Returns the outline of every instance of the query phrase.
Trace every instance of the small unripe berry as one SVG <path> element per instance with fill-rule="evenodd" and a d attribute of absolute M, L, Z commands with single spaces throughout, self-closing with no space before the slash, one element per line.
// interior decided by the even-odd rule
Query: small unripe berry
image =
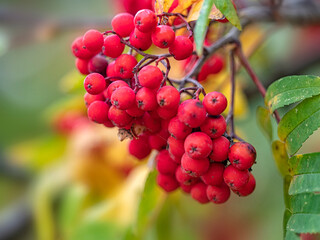
<path fill-rule="evenodd" d="M 136 94 L 136 102 L 138 107 L 142 110 L 147 111 L 151 111 L 156 109 L 157 108 L 157 104 L 155 92 L 148 88 L 144 87 L 143 86 Z"/>
<path fill-rule="evenodd" d="M 160 48 L 166 48 L 170 47 L 173 43 L 175 39 L 175 34 L 172 28 L 168 26 L 164 25 L 160 25 L 156 27 L 152 33 L 152 41 L 154 44 L 155 45 Z"/>
<path fill-rule="evenodd" d="M 114 31 L 122 37 L 128 37 L 133 30 L 134 28 L 134 24 L 133 19 L 134 19 L 133 15 L 132 15 L 128 13 L 120 13 L 113 17 L 113 18 L 111 22 L 112 27 Z"/>
<path fill-rule="evenodd" d="M 212 140 L 212 151 L 209 157 L 212 161 L 219 162 L 221 162 L 227 159 L 228 158 L 228 154 L 230 143 L 230 142 L 226 137 L 222 136 L 219 137 Z"/>
<path fill-rule="evenodd" d="M 138 11 L 135 16 L 134 19 L 134 23 L 136 28 L 140 30 L 138 31 L 145 32 L 151 32 L 157 25 L 157 18 L 154 12 L 148 9 L 143 9 L 139 11 Z"/>
<path fill-rule="evenodd" d="M 93 52 L 100 51 L 103 45 L 104 40 L 103 36 L 99 31 L 92 29 L 86 32 L 83 37 L 83 43 L 84 45 L 88 50 Z"/>
<path fill-rule="evenodd" d="M 182 140 L 186 138 L 192 131 L 192 128 L 189 127 L 183 123 L 177 118 L 179 117 L 175 117 L 171 119 L 169 123 L 168 130 L 171 135 L 172 136 L 177 139 L 181 139 Z"/>
<path fill-rule="evenodd" d="M 229 150 L 228 157 L 232 165 L 237 168 L 241 170 L 249 169 L 254 163 L 256 158 L 256 153 L 255 149 L 251 144 L 244 142 L 237 142 L 233 144 Z"/>
<path fill-rule="evenodd" d="M 207 94 L 206 95 L 203 100 L 203 104 L 208 114 L 213 115 L 219 115 L 226 109 L 227 105 L 227 100 L 225 96 L 222 93 L 218 92 L 211 92 Z"/>
<path fill-rule="evenodd" d="M 108 113 L 108 117 L 114 124 L 115 125 L 119 127 L 124 127 L 129 124 L 132 120 L 133 118 L 129 115 L 127 114 L 125 110 L 118 109 L 114 106 L 111 106 Z"/>
<path fill-rule="evenodd" d="M 207 185 L 201 182 L 197 183 L 192 186 L 190 194 L 191 194 L 192 198 L 199 202 L 199 203 L 204 204 L 209 202 L 210 201 L 207 196 Z"/>
<path fill-rule="evenodd" d="M 245 186 L 247 183 L 249 179 L 250 174 L 248 170 L 240 170 L 231 165 L 230 165 L 226 168 L 225 169 L 223 175 L 224 181 L 230 188 L 234 190 L 238 190 Z"/>
<path fill-rule="evenodd" d="M 226 129 L 226 122 L 223 116 L 220 115 L 216 116 L 211 116 L 209 115 L 200 127 L 201 131 L 205 133 L 212 138 L 217 138 L 221 136 L 225 133 Z"/>
<path fill-rule="evenodd" d="M 185 140 L 184 145 L 184 149 L 185 151 L 189 156 L 190 157 L 194 159 L 200 159 L 208 157 L 212 150 L 212 141 L 208 135 L 204 133 L 200 132 L 194 132 L 189 135 Z"/>
<path fill-rule="evenodd" d="M 199 177 L 203 175 L 208 171 L 210 164 L 208 159 L 207 158 L 199 159 L 196 160 L 189 157 L 187 153 L 184 153 L 181 160 L 181 165 L 184 170 L 189 174 L 194 177 Z"/>
<path fill-rule="evenodd" d="M 88 108 L 88 111 L 87 111 L 89 119 L 97 123 L 103 123 L 107 121 L 108 120 L 108 116 L 109 106 L 108 104 L 102 101 L 94 101 L 93 104 L 92 102 Z"/>
<path fill-rule="evenodd" d="M 103 91 L 106 87 L 106 83 L 105 79 L 101 74 L 97 73 L 92 73 L 88 75 L 87 76 L 84 81 L 84 86 L 87 92 L 94 95 L 102 93 Z"/>
<path fill-rule="evenodd" d="M 141 86 L 146 87 L 152 89 L 159 88 L 161 83 L 163 79 L 163 75 L 161 71 L 158 67 L 150 65 L 143 67 L 140 71 L 138 75 L 138 79 Z"/>
<path fill-rule="evenodd" d="M 135 94 L 134 92 L 131 88 L 127 87 L 122 87 L 118 88 L 112 93 L 111 98 L 111 103 L 117 108 L 122 109 L 120 110 L 125 110 L 131 108 L 134 104 L 135 106 Z"/>
<path fill-rule="evenodd" d="M 171 192 L 175 190 L 179 187 L 179 183 L 177 181 L 174 176 L 159 174 L 158 173 L 157 180 L 157 184 L 163 189 L 167 192 Z"/>
<path fill-rule="evenodd" d="M 256 182 L 254 177 L 252 173 L 250 173 L 250 175 L 248 183 L 241 188 L 242 189 L 237 190 L 233 190 L 233 192 L 237 194 L 238 196 L 242 197 L 250 195 L 254 190 L 256 185 Z"/>
<path fill-rule="evenodd" d="M 145 135 L 141 135 L 143 136 L 139 136 L 139 138 L 131 140 L 128 147 L 129 149 L 129 153 L 134 156 L 140 160 L 144 159 L 145 158 L 150 154 L 151 150 L 151 149 L 148 142 L 148 137 Z"/>
<path fill-rule="evenodd" d="M 202 104 L 199 100 L 194 99 L 190 99 L 181 103 L 178 109 L 178 113 L 177 115 L 180 121 L 192 128 L 196 128 L 198 127 L 205 121 L 206 117 L 206 112 Z"/>
<path fill-rule="evenodd" d="M 137 61 L 132 55 L 127 54 L 123 54 L 117 58 L 115 62 L 115 71 L 117 75 L 118 76 L 124 79 L 129 79 L 133 77 L 134 75 L 133 70 L 135 66 L 136 66 L 138 62 Z"/>
<path fill-rule="evenodd" d="M 120 56 L 122 53 L 125 47 L 125 46 L 122 42 L 121 44 L 120 38 L 116 35 L 109 35 L 104 39 L 103 50 L 103 54 L 107 56 L 112 58 L 116 58 Z"/>
<path fill-rule="evenodd" d="M 205 184 L 210 185 L 218 186 L 222 184 L 223 180 L 223 174 L 225 167 L 223 164 L 219 163 L 212 163 L 209 168 L 207 172 L 203 175 L 201 177 L 202 180 Z"/>
<path fill-rule="evenodd" d="M 177 109 L 179 105 L 180 100 L 180 96 L 179 92 L 175 87 L 171 86 L 163 86 L 157 93 L 157 101 L 160 107 L 165 108 L 172 108 Z"/>
<path fill-rule="evenodd" d="M 192 55 L 193 49 L 193 44 L 191 40 L 187 37 L 183 36 L 177 36 L 175 39 L 175 40 L 171 46 L 169 47 L 169 51 L 173 56 L 176 60 L 182 60 L 186 59 Z"/>
<path fill-rule="evenodd" d="M 230 190 L 228 186 L 224 183 L 223 183 L 219 186 L 210 186 L 210 184 L 207 188 L 207 191 L 206 191 L 208 199 L 214 203 L 219 204 L 221 204 L 225 202 L 229 199 L 230 195 Z"/>
<path fill-rule="evenodd" d="M 156 167 L 158 171 L 160 174 L 169 175 L 175 176 L 176 170 L 178 166 L 171 158 L 168 151 L 166 150 L 161 150 L 157 155 L 155 159 L 156 161 Z"/>

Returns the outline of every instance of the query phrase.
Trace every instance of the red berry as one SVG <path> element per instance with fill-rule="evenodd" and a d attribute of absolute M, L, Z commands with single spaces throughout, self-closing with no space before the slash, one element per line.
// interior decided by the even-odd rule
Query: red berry
<path fill-rule="evenodd" d="M 189 174 L 192 176 L 197 177 L 199 177 L 203 175 L 208 171 L 210 164 L 208 159 L 207 158 L 199 159 L 196 160 L 189 157 L 187 153 L 184 153 L 181 160 L 181 165 L 184 170 Z"/>
<path fill-rule="evenodd" d="M 80 73 L 86 75 L 90 73 L 88 69 L 88 61 L 89 60 L 85 59 L 76 58 L 75 63 L 76 67 Z"/>
<path fill-rule="evenodd" d="M 192 186 L 190 194 L 191 194 L 192 198 L 199 202 L 200 203 L 204 204 L 209 202 L 210 201 L 207 196 L 207 185 L 201 182 L 197 183 Z"/>
<path fill-rule="evenodd" d="M 111 78 L 108 80 L 112 81 L 116 81 L 117 79 L 117 75 L 115 67 L 115 61 L 112 61 L 112 63 L 111 61 L 107 67 L 106 72 L 106 76 L 109 77 L 114 77 L 116 78 Z"/>
<path fill-rule="evenodd" d="M 124 110 L 131 108 L 134 104 L 135 106 L 135 94 L 133 90 L 131 88 L 127 87 L 122 87 L 118 88 L 112 93 L 111 98 L 111 103 L 117 108 Z"/>
<path fill-rule="evenodd" d="M 226 122 L 223 116 L 219 115 L 217 116 L 208 116 L 200 127 L 201 131 L 205 133 L 212 138 L 217 138 L 221 136 L 225 133 L 226 129 Z"/>
<path fill-rule="evenodd" d="M 217 55 L 214 55 L 207 61 L 209 70 L 209 74 L 216 74 L 218 73 L 223 69 L 224 65 L 224 60 L 221 56 Z"/>
<path fill-rule="evenodd" d="M 150 33 L 144 33 L 135 28 L 133 32 L 130 35 L 130 36 L 129 40 L 132 46 L 140 50 L 140 51 L 144 51 L 150 48 L 152 44 L 151 35 Z"/>
<path fill-rule="evenodd" d="M 237 168 L 241 170 L 249 169 L 254 163 L 256 158 L 256 153 L 255 149 L 251 144 L 244 142 L 237 142 L 233 144 L 229 150 L 228 155 L 228 157 L 232 165 Z"/>
<path fill-rule="evenodd" d="M 226 137 L 222 136 L 219 137 L 212 140 L 212 151 L 209 157 L 212 161 L 219 162 L 221 162 L 227 159 L 228 158 L 228 154 L 230 143 L 230 142 Z"/>
<path fill-rule="evenodd" d="M 179 184 L 175 178 L 175 177 L 168 175 L 158 174 L 157 179 L 157 184 L 163 189 L 167 192 L 171 192 L 175 190 L 179 187 Z"/>
<path fill-rule="evenodd" d="M 104 126 L 108 128 L 113 128 L 114 126 L 114 125 L 109 119 L 103 123 Z"/>
<path fill-rule="evenodd" d="M 158 107 L 157 110 L 157 112 L 160 118 L 165 120 L 173 118 L 175 115 L 176 117 L 177 112 L 177 108 L 168 108 L 170 109 Z"/>
<path fill-rule="evenodd" d="M 160 107 L 167 108 L 172 108 L 177 109 L 179 105 L 180 100 L 180 96 L 179 92 L 175 87 L 171 86 L 163 86 L 157 93 L 157 101 Z"/>
<path fill-rule="evenodd" d="M 222 93 L 218 92 L 211 92 L 207 94 L 206 95 L 203 100 L 203 104 L 208 114 L 213 115 L 219 115 L 226 109 L 227 105 L 227 100 L 225 96 Z"/>
<path fill-rule="evenodd" d="M 161 122 L 155 119 L 147 112 L 146 111 L 142 118 L 144 125 L 149 132 L 151 133 L 155 133 L 160 131 L 161 127 Z"/>
<path fill-rule="evenodd" d="M 114 67 L 115 67 L 115 72 L 117 75 L 118 76 L 124 79 L 129 79 L 133 77 L 134 75 L 133 70 L 136 65 L 137 65 L 137 60 L 131 55 L 127 54 L 123 54 L 116 59 Z"/>
<path fill-rule="evenodd" d="M 199 100 L 194 99 L 190 99 L 181 103 L 178 109 L 178 113 L 177 115 L 180 121 L 192 128 L 196 128 L 198 127 L 205 121 L 206 117 L 206 112 L 202 104 Z"/>
<path fill-rule="evenodd" d="M 139 31 L 144 32 L 151 32 L 157 25 L 157 18 L 154 12 L 148 9 L 144 9 L 137 12 L 134 18 L 134 22 L 135 26 Z"/>
<path fill-rule="evenodd" d="M 139 138 L 131 140 L 128 147 L 129 149 L 129 153 L 134 156 L 140 160 L 144 159 L 145 158 L 150 154 L 151 150 L 151 149 L 148 142 L 148 136 L 144 135 L 140 136 L 139 137 Z"/>
<path fill-rule="evenodd" d="M 87 76 L 84 81 L 84 86 L 87 92 L 94 95 L 98 94 L 103 92 L 103 91 L 106 87 L 106 83 L 105 79 L 101 74 L 97 73 L 92 73 L 88 75 Z"/>
<path fill-rule="evenodd" d="M 133 17 L 134 16 L 128 13 L 121 13 L 114 16 L 114 17 L 111 22 L 112 27 L 114 31 L 122 37 L 128 37 L 133 30 L 134 28 Z"/>
<path fill-rule="evenodd" d="M 71 46 L 72 51 L 75 57 L 82 59 L 90 59 L 94 54 L 95 56 L 95 52 L 92 52 L 90 51 L 84 46 L 83 41 L 83 37 L 77 37 L 73 42 Z"/>
<path fill-rule="evenodd" d="M 130 116 L 135 117 L 140 117 L 144 115 L 145 111 L 142 110 L 138 108 L 139 107 L 135 104 L 137 103 L 134 103 L 133 106 L 132 106 L 128 109 L 126 111 Z"/>
<path fill-rule="evenodd" d="M 106 37 L 105 36 L 103 47 L 103 54 L 107 56 L 112 58 L 116 58 L 120 56 L 122 53 L 125 47 L 125 46 L 122 42 L 121 44 L 120 38 L 116 35 L 110 35 Z"/>
<path fill-rule="evenodd" d="M 160 48 L 166 48 L 170 47 L 173 43 L 175 39 L 175 34 L 172 28 L 166 25 L 160 25 L 156 27 L 152 33 L 152 41 L 154 44 L 155 45 Z"/>
<path fill-rule="evenodd" d="M 156 149 L 156 150 L 160 151 L 166 148 L 167 144 L 167 139 L 169 135 L 167 131 L 163 129 L 159 132 L 149 136 L 149 144 L 152 149 Z M 173 160 L 171 159 L 171 161 L 175 161 Z"/>
<path fill-rule="evenodd" d="M 226 202 L 229 199 L 230 195 L 230 191 L 229 187 L 225 184 L 224 183 L 219 186 L 208 186 L 206 191 L 208 199 L 214 203 L 219 204 Z"/>
<path fill-rule="evenodd" d="M 85 93 L 84 98 L 85 103 L 86 107 L 89 107 L 91 103 L 93 103 L 95 101 L 105 101 L 104 95 L 102 94 L 93 95 L 88 93 Z"/>
<path fill-rule="evenodd" d="M 108 117 L 114 124 L 115 125 L 119 127 L 124 127 L 129 124 L 132 120 L 133 118 L 129 115 L 127 114 L 125 110 L 118 109 L 114 106 L 111 106 L 108 113 Z"/>
<path fill-rule="evenodd" d="M 171 158 L 168 151 L 167 150 L 163 150 L 159 152 L 156 157 L 156 167 L 159 173 L 165 175 L 170 175 L 175 176 L 175 173 L 178 166 Z"/>
<path fill-rule="evenodd" d="M 193 177 L 186 173 L 181 167 L 180 165 L 179 167 L 177 167 L 175 174 L 176 178 L 178 182 L 184 185 L 191 185 L 199 181 L 199 178 Z"/>
<path fill-rule="evenodd" d="M 179 117 L 175 117 L 171 119 L 169 123 L 168 130 L 171 135 L 172 136 L 177 139 L 181 139 L 182 140 L 186 138 L 192 131 L 192 128 L 189 127 L 183 123 L 177 118 Z"/>
<path fill-rule="evenodd" d="M 119 88 L 124 87 L 129 87 L 127 83 L 121 80 L 117 80 L 117 81 L 112 82 L 108 87 L 104 93 L 106 99 L 111 99 L 111 97 L 114 91 Z"/>
<path fill-rule="evenodd" d="M 238 196 L 242 197 L 250 195 L 255 189 L 256 183 L 255 179 L 252 173 L 250 173 L 250 175 L 248 183 L 241 188 L 242 189 L 237 190 L 233 190 L 233 192 L 235 192 Z"/>
<path fill-rule="evenodd" d="M 193 186 L 194 185 L 185 185 L 180 183 L 180 188 L 186 193 L 190 193 Z"/>
<path fill-rule="evenodd" d="M 154 9 L 154 1 L 152 0 L 138 0 L 140 1 L 132 0 L 122 0 L 121 3 L 124 7 L 126 11 L 134 15 L 140 10 L 143 9 L 150 9 L 150 10 Z"/>
<path fill-rule="evenodd" d="M 104 40 L 103 36 L 99 31 L 92 29 L 86 32 L 83 37 L 83 43 L 84 45 L 88 50 L 93 52 L 100 51 L 103 45 Z"/>
<path fill-rule="evenodd" d="M 163 79 L 163 75 L 161 71 L 158 67 L 150 65 L 143 67 L 140 71 L 138 75 L 138 79 L 141 86 L 146 87 L 152 89 L 159 88 L 161 83 Z"/>
<path fill-rule="evenodd" d="M 107 121 L 108 120 L 108 116 L 109 106 L 108 104 L 102 101 L 94 101 L 93 104 L 92 102 L 88 108 L 88 111 L 87 111 L 89 119 L 97 123 L 103 123 Z"/>
<path fill-rule="evenodd" d="M 136 102 L 139 108 L 145 111 L 151 111 L 156 109 L 157 108 L 157 104 L 155 92 L 148 88 L 144 87 L 143 86 L 136 94 Z"/>
<path fill-rule="evenodd" d="M 169 51 L 172 56 L 177 60 L 183 60 L 191 56 L 193 51 L 193 44 L 191 40 L 187 37 L 183 36 L 177 36 L 175 39 L 174 43 L 169 47 Z"/>
<path fill-rule="evenodd" d="M 208 157 L 212 150 L 212 141 L 208 135 L 204 133 L 200 132 L 194 132 L 189 135 L 185 140 L 184 145 L 184 149 L 185 151 L 189 156 L 190 157 L 194 159 L 200 159 Z"/>
<path fill-rule="evenodd" d="M 212 163 L 209 168 L 207 172 L 203 175 L 201 177 L 202 180 L 205 184 L 210 185 L 218 186 L 222 184 L 223 182 L 223 174 L 225 167 L 223 164 L 219 163 Z"/>
<path fill-rule="evenodd" d="M 247 183 L 249 179 L 250 174 L 248 170 L 240 170 L 231 165 L 229 165 L 224 171 L 223 175 L 224 181 L 230 188 L 234 190 L 238 190 L 245 186 Z"/>
<path fill-rule="evenodd" d="M 167 141 L 169 149 L 170 154 L 178 158 L 181 158 L 184 153 L 184 142 L 183 140 L 179 140 L 172 137 L 169 137 Z"/>
<path fill-rule="evenodd" d="M 90 73 L 98 73 L 104 76 L 106 75 L 106 71 L 108 64 L 108 63 L 107 59 L 103 56 L 99 54 L 89 60 L 88 65 L 88 69 Z"/>

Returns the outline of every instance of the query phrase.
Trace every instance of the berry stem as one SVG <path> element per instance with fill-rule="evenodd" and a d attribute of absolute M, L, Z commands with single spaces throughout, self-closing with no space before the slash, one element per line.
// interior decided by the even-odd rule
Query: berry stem
<path fill-rule="evenodd" d="M 168 17 L 172 16 L 179 17 L 184 23 L 179 25 L 179 28 L 174 28 L 174 30 L 177 29 L 181 28 L 186 27 L 189 32 L 189 36 L 188 36 L 189 38 L 193 36 L 193 32 L 192 28 L 186 19 L 187 16 L 183 15 L 180 13 L 164 13 L 156 15 L 159 17 L 167 16 Z"/>

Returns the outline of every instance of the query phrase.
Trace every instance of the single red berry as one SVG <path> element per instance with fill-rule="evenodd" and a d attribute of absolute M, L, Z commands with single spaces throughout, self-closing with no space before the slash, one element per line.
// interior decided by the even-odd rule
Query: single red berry
<path fill-rule="evenodd" d="M 211 163 L 209 168 L 207 172 L 203 175 L 201 177 L 202 180 L 205 184 L 210 185 L 218 186 L 222 184 L 223 182 L 223 174 L 225 167 L 222 163 Z"/>
<path fill-rule="evenodd" d="M 173 118 L 175 115 L 176 117 L 177 112 L 177 108 L 164 108 L 158 107 L 157 110 L 157 112 L 160 118 L 166 120 Z"/>
<path fill-rule="evenodd" d="M 208 157 L 212 150 L 212 141 L 208 135 L 202 132 L 194 132 L 187 136 L 184 143 L 184 149 L 185 151 L 189 156 L 190 157 L 194 159 L 200 159 Z"/>
<path fill-rule="evenodd" d="M 89 60 L 85 59 L 76 58 L 75 63 L 76 67 L 80 73 L 86 75 L 90 73 L 88 69 L 88 61 Z"/>
<path fill-rule="evenodd" d="M 168 175 L 175 176 L 175 173 L 178 166 L 171 158 L 168 151 L 166 150 L 161 150 L 157 155 L 155 159 L 156 161 L 156 167 L 159 173 L 164 175 Z"/>
<path fill-rule="evenodd" d="M 109 77 L 114 77 L 116 78 L 112 78 L 108 79 L 111 81 L 115 81 L 118 80 L 117 76 L 118 78 L 117 73 L 115 67 L 115 61 L 113 61 L 109 63 L 106 70 L 106 76 Z"/>
<path fill-rule="evenodd" d="M 190 175 L 194 177 L 199 177 L 203 175 L 208 171 L 210 164 L 208 159 L 207 158 L 199 159 L 193 159 L 189 157 L 187 153 L 184 153 L 181 159 L 181 165 L 184 170 Z"/>
<path fill-rule="evenodd" d="M 136 14 L 134 18 L 134 22 L 135 26 L 139 31 L 144 32 L 151 32 L 157 25 L 157 18 L 154 12 L 148 9 L 143 9 L 139 11 Z"/>
<path fill-rule="evenodd" d="M 166 148 L 167 144 L 167 139 L 169 136 L 168 132 L 166 130 L 162 129 L 161 130 L 161 131 L 152 135 L 149 136 L 149 144 L 152 149 L 156 149 L 156 150 L 160 151 Z M 171 159 L 171 161 L 175 161 L 173 160 Z"/>
<path fill-rule="evenodd" d="M 87 112 L 89 119 L 97 123 L 103 123 L 107 121 L 108 120 L 108 116 L 109 106 L 108 104 L 102 101 L 93 101 L 95 102 L 91 103 L 89 107 Z"/>
<path fill-rule="evenodd" d="M 150 65 L 143 67 L 140 71 L 138 75 L 138 79 L 141 86 L 146 87 L 152 89 L 159 88 L 161 83 L 163 79 L 163 75 L 161 71 L 158 67 Z"/>
<path fill-rule="evenodd" d="M 177 118 L 179 117 L 175 117 L 171 119 L 168 126 L 168 130 L 171 135 L 172 136 L 177 139 L 179 139 L 183 140 L 192 132 L 192 128 L 189 127 L 183 123 Z"/>
<path fill-rule="evenodd" d="M 95 101 L 105 101 L 104 95 L 102 94 L 93 95 L 88 93 L 85 93 L 84 98 L 85 103 L 86 107 L 89 107 L 91 103 L 93 103 Z"/>
<path fill-rule="evenodd" d="M 108 119 L 108 120 L 103 123 L 104 126 L 108 128 L 112 128 L 116 126 Z"/>
<path fill-rule="evenodd" d="M 231 165 L 230 165 L 226 168 L 225 169 L 223 175 L 224 181 L 230 188 L 234 190 L 238 190 L 245 186 L 248 182 L 250 174 L 248 170 L 240 170 Z"/>
<path fill-rule="evenodd" d="M 128 37 L 133 30 L 134 28 L 134 24 L 133 19 L 134 19 L 133 15 L 132 15 L 128 13 L 120 13 L 113 17 L 113 18 L 111 22 L 112 27 L 114 31 L 122 37 Z"/>
<path fill-rule="evenodd" d="M 134 117 L 140 117 L 144 115 L 145 111 L 142 110 L 138 108 L 138 107 L 135 102 L 130 108 L 125 111 L 131 116 Z"/>
<path fill-rule="evenodd" d="M 230 196 L 230 190 L 228 186 L 224 183 L 223 183 L 219 186 L 210 186 L 210 184 L 207 188 L 207 191 L 206 191 L 208 199 L 214 203 L 219 204 L 225 203 L 229 198 Z"/>
<path fill-rule="evenodd" d="M 209 115 L 200 127 L 201 131 L 205 133 L 212 138 L 217 138 L 221 136 L 225 133 L 226 129 L 226 122 L 223 116 L 220 115 L 216 116 L 211 116 Z"/>
<path fill-rule="evenodd" d="M 148 136 L 146 135 L 140 135 L 139 138 L 131 140 L 128 146 L 129 150 L 129 153 L 140 160 L 144 159 L 145 158 L 151 153 L 151 149 L 148 142 Z"/>
<path fill-rule="evenodd" d="M 237 168 L 241 170 L 249 169 L 254 163 L 256 158 L 256 151 L 254 147 L 250 144 L 245 142 L 237 142 L 233 144 L 229 150 L 228 155 L 228 157 L 232 165 Z"/>
<path fill-rule="evenodd" d="M 198 127 L 205 121 L 206 117 L 206 112 L 203 105 L 199 100 L 194 99 L 190 99 L 181 103 L 178 109 L 178 113 L 177 115 L 180 121 L 192 128 L 196 128 Z"/>
<path fill-rule="evenodd" d="M 165 108 L 172 108 L 177 109 L 179 105 L 180 100 L 180 96 L 179 92 L 175 87 L 171 86 L 163 86 L 157 93 L 157 101 L 160 107 Z"/>
<path fill-rule="evenodd" d="M 163 189 L 167 192 L 171 192 L 175 190 L 179 187 L 179 184 L 175 178 L 175 177 L 168 175 L 158 174 L 157 179 L 157 184 Z"/>
<path fill-rule="evenodd" d="M 89 59 L 94 55 L 97 53 L 89 51 L 84 45 L 83 42 L 83 37 L 77 37 L 73 42 L 71 46 L 72 51 L 75 57 L 82 59 Z"/>
<path fill-rule="evenodd" d="M 111 106 L 108 113 L 108 117 L 114 124 L 115 125 L 119 127 L 123 127 L 127 125 L 131 122 L 133 118 L 129 115 L 127 114 L 125 110 L 118 109 L 114 106 Z"/>
<path fill-rule="evenodd" d="M 155 92 L 148 88 L 144 87 L 143 86 L 136 94 L 136 102 L 138 106 L 141 110 L 147 111 L 151 111 L 156 109 L 157 108 L 157 104 Z"/>
<path fill-rule="evenodd" d="M 250 176 L 247 184 L 244 185 L 241 189 L 237 190 L 233 190 L 233 192 L 237 194 L 238 196 L 242 197 L 250 195 L 255 189 L 256 183 L 255 179 L 252 173 L 250 173 Z"/>
<path fill-rule="evenodd" d="M 99 31 L 92 29 L 86 32 L 83 37 L 83 43 L 84 45 L 88 50 L 93 52 L 100 51 L 103 45 L 104 40 L 103 36 Z"/>
<path fill-rule="evenodd" d="M 116 59 L 114 67 L 115 67 L 115 72 L 117 75 L 118 76 L 124 79 L 129 79 L 133 77 L 134 75 L 133 70 L 136 65 L 137 65 L 137 60 L 131 55 L 127 54 L 123 54 Z"/>
<path fill-rule="evenodd" d="M 102 93 L 103 91 L 106 87 L 106 83 L 105 79 L 101 74 L 97 73 L 92 73 L 88 75 L 87 76 L 84 81 L 84 86 L 87 92 L 94 95 Z"/>
<path fill-rule="evenodd" d="M 200 182 L 198 183 L 197 183 L 192 186 L 190 194 L 191 194 L 191 197 L 197 201 L 202 204 L 208 203 L 210 201 L 207 196 L 207 185 L 201 182 Z"/>
<path fill-rule="evenodd" d="M 156 133 L 160 131 L 161 129 L 161 122 L 155 119 L 147 112 L 145 112 L 142 118 L 143 123 L 147 130 L 151 133 Z"/>
<path fill-rule="evenodd" d="M 129 40 L 132 46 L 140 50 L 141 51 L 145 51 L 151 47 L 152 43 L 151 37 L 151 33 L 144 33 L 140 31 L 136 28 L 135 28 L 133 32 L 130 35 L 130 36 Z"/>
<path fill-rule="evenodd" d="M 88 65 L 88 69 L 90 73 L 98 73 L 104 76 L 106 75 L 106 71 L 108 64 L 108 63 L 107 59 L 103 56 L 99 54 L 89 60 Z"/>
<path fill-rule="evenodd" d="M 203 100 L 203 104 L 208 114 L 213 115 L 219 115 L 226 109 L 227 105 L 227 100 L 225 96 L 222 93 L 218 92 L 211 92 L 207 94 L 206 95 Z"/>
<path fill-rule="evenodd" d="M 160 25 L 156 27 L 152 33 L 152 40 L 153 44 L 160 48 L 166 48 L 170 47 L 173 43 L 175 39 L 175 34 L 172 28 L 166 25 Z"/>
<path fill-rule="evenodd" d="M 106 99 L 111 99 L 112 93 L 117 89 L 123 87 L 129 87 L 127 83 L 121 80 L 117 80 L 117 81 L 112 82 L 108 87 L 104 93 Z"/>
<path fill-rule="evenodd" d="M 194 185 L 185 185 L 181 183 L 180 184 L 180 188 L 186 193 L 190 193 L 193 186 Z"/>
<path fill-rule="evenodd" d="M 143 9 L 150 9 L 150 10 L 154 9 L 154 1 L 152 0 L 138 0 L 140 1 L 132 0 L 123 0 L 121 1 L 120 1 L 122 6 L 125 8 L 126 12 L 130 13 L 134 15 L 140 10 Z"/>
<path fill-rule="evenodd" d="M 168 145 L 168 149 L 171 155 L 172 154 L 174 156 L 178 158 L 181 158 L 184 153 L 184 142 L 183 140 L 179 140 L 172 137 L 169 137 L 167 141 Z"/>
<path fill-rule="evenodd" d="M 186 59 L 192 55 L 193 49 L 193 44 L 191 40 L 188 37 L 184 36 L 177 36 L 176 35 L 175 40 L 171 46 L 169 47 L 169 51 L 172 56 L 177 60 L 182 60 Z"/>
<path fill-rule="evenodd" d="M 120 56 L 122 53 L 125 47 L 125 45 L 121 42 L 120 38 L 116 35 L 110 35 L 106 37 L 105 37 L 103 46 L 102 51 L 103 49 L 103 54 L 107 56 L 112 58 L 116 58 Z"/>
<path fill-rule="evenodd" d="M 112 93 L 111 98 L 111 102 L 115 107 L 120 109 L 122 110 L 126 110 L 130 108 L 134 105 L 135 105 L 135 94 L 133 90 L 131 88 L 127 87 L 122 87 L 118 88 Z"/>
<path fill-rule="evenodd" d="M 214 55 L 207 61 L 209 70 L 209 74 L 216 74 L 218 73 L 223 69 L 224 65 L 224 58 L 218 55 Z"/>
<path fill-rule="evenodd" d="M 199 181 L 199 178 L 193 177 L 188 174 L 183 170 L 181 166 L 180 166 L 178 167 L 177 168 L 175 174 L 176 178 L 178 182 L 184 185 L 191 185 Z"/>
<path fill-rule="evenodd" d="M 212 161 L 219 162 L 221 162 L 227 159 L 228 157 L 228 153 L 230 145 L 230 141 L 225 137 L 223 136 L 221 136 L 212 140 L 212 151 L 209 157 Z"/>

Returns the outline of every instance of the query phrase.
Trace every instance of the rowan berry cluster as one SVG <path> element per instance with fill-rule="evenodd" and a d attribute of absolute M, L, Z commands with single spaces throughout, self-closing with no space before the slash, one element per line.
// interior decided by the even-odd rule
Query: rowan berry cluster
<path fill-rule="evenodd" d="M 156 160 L 156 166 L 159 173 L 157 179 L 158 185 L 168 192 L 172 191 L 180 187 L 201 203 L 209 202 L 220 203 L 226 202 L 230 195 L 230 189 L 240 196 L 247 196 L 255 189 L 255 180 L 250 171 L 256 157 L 255 149 L 249 144 L 244 142 L 235 142 L 226 134 L 227 122 L 221 114 L 227 108 L 227 100 L 224 95 L 218 92 L 212 92 L 205 94 L 204 90 L 196 80 L 188 80 L 196 86 L 187 88 L 181 85 L 188 82 L 171 81 L 168 77 L 170 67 L 169 56 L 179 60 L 188 59 L 190 66 L 197 57 L 193 55 L 193 44 L 191 36 L 176 36 L 174 29 L 161 20 L 165 15 L 157 16 L 152 10 L 144 9 L 137 12 L 135 16 L 128 13 L 122 13 L 115 16 L 112 20 L 112 26 L 113 30 L 102 33 L 93 29 L 88 31 L 72 43 L 72 51 L 76 58 L 76 66 L 81 73 L 87 75 L 84 81 L 84 86 L 87 91 L 84 98 L 89 118 L 93 121 L 109 127 L 118 127 L 120 139 L 130 138 L 129 153 L 139 159 L 144 159 L 149 155 L 152 149 L 159 151 Z M 215 55 L 205 63 L 200 72 L 198 81 L 202 81 L 210 74 L 218 73 L 224 67 L 224 61 L 222 57 Z M 153 55 L 143 52 L 150 48 L 152 44 L 163 49 L 168 48 L 169 54 Z M 180 95 L 185 91 L 193 97 L 182 102 Z M 138 62 L 132 51 L 143 56 L 142 60 Z M 166 67 L 166 72 L 162 72 L 158 66 L 159 62 Z M 129 46 L 129 54 L 123 53 L 126 46 Z M 202 92 L 204 96 L 202 103 L 198 97 Z M 175 87 L 173 83 L 178 84 L 179 90 Z"/>

